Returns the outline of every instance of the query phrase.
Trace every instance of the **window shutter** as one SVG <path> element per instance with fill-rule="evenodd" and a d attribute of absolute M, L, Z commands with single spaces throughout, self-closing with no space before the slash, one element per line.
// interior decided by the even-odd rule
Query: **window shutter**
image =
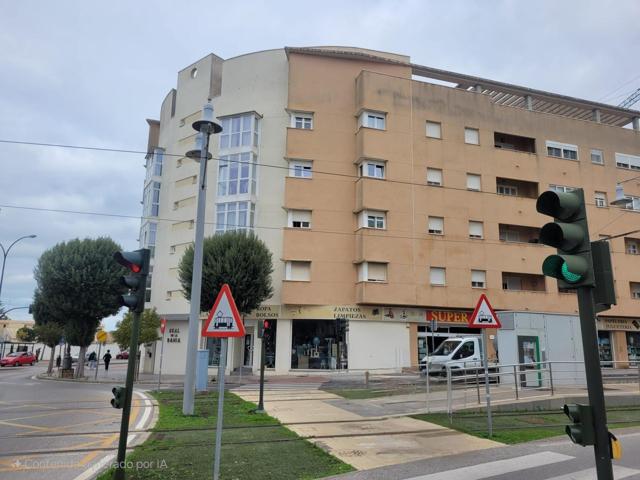
<path fill-rule="evenodd" d="M 477 129 L 469 128 L 465 128 L 465 143 L 470 144 L 479 144 L 479 132 Z"/>
<path fill-rule="evenodd" d="M 474 282 L 485 283 L 486 279 L 486 273 L 485 271 L 477 270 L 472 270 L 471 274 L 471 278 L 472 282 Z"/>
<path fill-rule="evenodd" d="M 379 263 L 367 262 L 368 272 L 368 276 L 367 280 L 372 281 L 386 281 L 387 265 L 384 263 Z"/>
<path fill-rule="evenodd" d="M 428 184 L 442 185 L 442 170 L 438 169 L 427 168 L 427 180 Z"/>
<path fill-rule="evenodd" d="M 483 222 L 471 221 L 469 223 L 469 236 L 475 238 L 482 238 L 483 236 Z"/>
<path fill-rule="evenodd" d="M 306 281 L 310 280 L 310 266 L 311 262 L 299 261 L 290 261 L 290 280 Z"/>
<path fill-rule="evenodd" d="M 430 270 L 430 283 L 436 285 L 444 285 L 445 283 L 445 270 L 444 268 L 432 267 Z"/>
<path fill-rule="evenodd" d="M 309 222 L 310 224 L 311 220 L 311 211 L 305 210 L 293 210 L 292 209 L 291 214 L 292 221 Z"/>
<path fill-rule="evenodd" d="M 429 232 L 435 232 L 442 233 L 444 229 L 444 219 L 441 217 L 429 217 L 428 222 L 428 228 Z"/>
<path fill-rule="evenodd" d="M 480 175 L 471 174 L 467 174 L 467 188 L 470 190 L 478 190 L 478 192 L 481 188 L 481 179 Z"/>
<path fill-rule="evenodd" d="M 427 122 L 426 125 L 426 135 L 427 137 L 436 138 L 441 138 L 441 125 L 440 123 L 432 122 Z"/>

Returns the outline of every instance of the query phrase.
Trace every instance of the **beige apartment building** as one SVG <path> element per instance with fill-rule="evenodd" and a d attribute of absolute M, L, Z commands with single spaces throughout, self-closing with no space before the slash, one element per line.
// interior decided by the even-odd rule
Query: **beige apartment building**
<path fill-rule="evenodd" d="M 537 243 L 538 231 L 549 219 L 535 212 L 535 198 L 545 190 L 585 189 L 592 240 L 640 229 L 640 112 L 413 64 L 407 56 L 349 47 L 312 47 L 264 51 L 224 60 L 211 54 L 179 72 L 177 88 L 171 90 L 163 102 L 159 121 L 150 120 L 141 245 L 155 250 L 149 301 L 168 320 L 163 371 L 184 372 L 189 308 L 176 277 L 182 251 L 194 240 L 198 164 L 183 155 L 192 148 L 195 134 L 190 124 L 199 118 L 202 105 L 210 98 L 224 131 L 212 139 L 208 176 L 206 235 L 231 229 L 253 230 L 274 253 L 273 297 L 245 319 L 247 337 L 230 342 L 229 370 L 258 367 L 261 344 L 255 337 L 257 320 L 268 317 L 276 326 L 275 340 L 266 343 L 268 367 L 279 373 L 335 369 L 395 369 L 417 365 L 422 355 L 449 336 L 479 334 L 466 323 L 481 293 L 486 294 L 497 311 L 578 314 L 575 293 L 559 291 L 555 280 L 541 276 L 541 261 L 554 250 Z M 640 357 L 640 234 L 611 239 L 618 305 L 599 316 L 601 359 L 631 362 Z M 632 201 L 627 208 L 611 206 L 618 181 Z M 201 338 L 200 347 L 208 349 L 210 366 L 218 364 L 218 342 Z M 157 369 L 159 344 L 148 347 Z M 335 319 L 346 319 L 348 327 L 340 330 Z"/>

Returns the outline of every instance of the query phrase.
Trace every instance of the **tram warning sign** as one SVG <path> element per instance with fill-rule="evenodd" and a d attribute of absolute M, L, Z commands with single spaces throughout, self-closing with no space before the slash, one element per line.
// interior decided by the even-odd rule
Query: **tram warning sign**
<path fill-rule="evenodd" d="M 485 294 L 482 294 L 473 313 L 469 319 L 468 326 L 474 328 L 501 328 L 501 324 L 495 312 L 491 306 Z"/>
<path fill-rule="evenodd" d="M 202 329 L 202 336 L 207 337 L 244 337 L 245 331 L 243 323 L 230 290 L 228 284 L 224 284 L 221 289 L 205 323 Z"/>

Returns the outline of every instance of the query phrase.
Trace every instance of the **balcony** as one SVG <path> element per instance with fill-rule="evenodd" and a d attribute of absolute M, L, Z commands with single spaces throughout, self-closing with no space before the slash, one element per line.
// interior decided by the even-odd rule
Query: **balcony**
<path fill-rule="evenodd" d="M 502 272 L 502 287 L 504 291 L 518 291 L 541 292 L 545 292 L 546 290 L 545 277 L 542 275 L 522 273 Z"/>
<path fill-rule="evenodd" d="M 499 226 L 499 240 L 509 243 L 539 243 L 540 228 L 500 223 Z"/>
<path fill-rule="evenodd" d="M 515 197 L 530 198 L 534 199 L 538 197 L 539 193 L 538 183 L 534 182 L 500 177 L 496 177 L 496 193 L 499 195 L 511 196 Z"/>
<path fill-rule="evenodd" d="M 521 136 L 498 132 L 494 132 L 494 146 L 497 148 L 519 152 L 536 154 L 535 139 Z"/>

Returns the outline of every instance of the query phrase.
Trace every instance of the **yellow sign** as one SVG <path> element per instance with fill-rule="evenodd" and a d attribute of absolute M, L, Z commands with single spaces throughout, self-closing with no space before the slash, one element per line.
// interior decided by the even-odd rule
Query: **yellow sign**
<path fill-rule="evenodd" d="M 96 338 L 98 342 L 103 343 L 105 343 L 107 340 L 107 334 L 105 331 L 101 330 L 99 330 L 96 334 Z"/>

